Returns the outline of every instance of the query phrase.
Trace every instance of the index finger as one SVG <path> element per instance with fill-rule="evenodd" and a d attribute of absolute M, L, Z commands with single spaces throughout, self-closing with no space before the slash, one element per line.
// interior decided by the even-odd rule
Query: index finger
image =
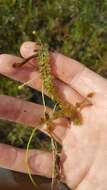
<path fill-rule="evenodd" d="M 107 88 L 107 81 L 99 75 L 87 68 L 83 65 L 77 61 L 73 59 L 67 57 L 59 53 L 55 53 L 57 52 L 51 54 L 51 63 L 53 71 L 54 74 L 61 80 L 66 83 L 77 91 L 83 96 L 85 96 L 89 93 L 94 92 L 98 92 L 102 93 L 106 92 Z M 20 52 L 21 51 L 22 56 L 26 58 L 32 55 L 33 54 L 36 47 L 36 44 L 33 42 L 26 42 L 22 44 L 21 48 Z"/>

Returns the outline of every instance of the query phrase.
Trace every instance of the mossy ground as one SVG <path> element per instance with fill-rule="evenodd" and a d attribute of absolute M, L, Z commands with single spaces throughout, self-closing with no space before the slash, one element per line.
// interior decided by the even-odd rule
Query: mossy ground
<path fill-rule="evenodd" d="M 55 0 L 4 0 L 0 0 L 0 53 L 8 53 L 15 54 L 19 55 L 19 48 L 22 42 L 27 40 L 31 40 L 36 41 L 34 33 L 36 31 L 39 35 L 40 39 L 44 42 L 48 43 L 50 49 L 60 51 L 60 52 L 81 62 L 87 66 L 105 77 L 107 77 L 107 17 L 107 0 Z M 12 124 L 12 125 L 2 122 L 0 124 L 0 130 L 4 136 L 0 138 L 2 141 L 22 147 L 25 146 L 27 140 L 30 132 L 26 132 L 26 130 L 19 125 Z M 27 99 L 34 99 L 33 94 L 31 89 L 26 88 L 26 95 L 24 91 L 19 92 L 17 88 L 18 84 L 7 79 L 2 76 L 0 78 L 0 94 L 6 94 Z M 38 142 L 40 138 L 40 133 L 36 138 Z M 20 129 L 22 132 L 19 138 L 19 133 Z M 37 94 L 39 103 L 40 98 Z"/>

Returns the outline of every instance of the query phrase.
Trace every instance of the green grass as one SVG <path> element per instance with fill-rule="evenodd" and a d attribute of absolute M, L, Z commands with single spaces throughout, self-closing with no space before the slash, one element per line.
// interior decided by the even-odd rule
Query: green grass
<path fill-rule="evenodd" d="M 36 36 L 35 38 L 34 31 L 37 32 L 42 41 L 47 42 L 51 50 L 56 50 L 60 52 L 81 62 L 86 65 L 90 68 L 106 77 L 107 77 L 107 0 L 53 0 L 0 0 L 0 53 L 8 53 L 15 54 L 19 55 L 19 48 L 22 42 L 27 40 L 31 40 L 36 41 Z M 11 82 L 7 79 L 0 77 L 0 94 L 7 94 L 20 97 L 19 96 L 16 83 Z M 29 99 L 30 90 L 26 90 L 26 95 L 23 91 L 20 96 L 26 99 Z M 14 130 L 13 135 L 16 139 L 18 131 L 14 136 Z M 20 147 L 20 141 L 19 144 Z"/>
<path fill-rule="evenodd" d="M 89 0 L 53 0 L 55 1 L 49 0 L 19 0 L 21 1 L 15 0 L 5 0 L 0 3 L 0 52 L 17 53 L 19 52 L 19 47 L 22 42 L 26 40 L 35 40 L 35 37 L 32 32 L 37 31 L 41 39 L 49 44 L 50 48 L 61 52 L 80 61 L 96 71 L 103 65 L 102 61 L 107 51 L 107 45 L 106 41 L 107 37 L 107 0 L 101 0 L 97 1 Z"/>

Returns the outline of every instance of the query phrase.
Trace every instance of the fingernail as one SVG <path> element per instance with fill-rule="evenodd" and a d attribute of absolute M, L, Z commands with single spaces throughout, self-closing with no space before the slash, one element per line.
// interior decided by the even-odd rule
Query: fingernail
<path fill-rule="evenodd" d="M 34 54 L 35 52 L 34 51 L 35 47 L 35 43 L 30 41 L 26 41 L 28 42 L 24 42 L 21 47 L 20 50 L 21 53 L 24 58 L 26 58 Z"/>

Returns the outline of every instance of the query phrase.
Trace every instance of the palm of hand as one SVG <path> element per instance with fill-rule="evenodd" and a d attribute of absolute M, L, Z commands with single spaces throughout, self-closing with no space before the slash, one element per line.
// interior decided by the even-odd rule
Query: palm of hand
<path fill-rule="evenodd" d="M 93 105 L 90 107 L 85 108 L 82 110 L 82 114 L 84 119 L 84 123 L 83 125 L 79 127 L 71 125 L 68 129 L 65 136 L 63 140 L 63 150 L 62 157 L 63 167 L 63 172 L 65 179 L 65 180 L 69 187 L 78 190 L 84 190 L 82 189 L 91 190 L 106 190 L 107 182 L 107 128 L 107 95 L 103 93 L 101 94 L 95 94 L 92 99 Z"/>

